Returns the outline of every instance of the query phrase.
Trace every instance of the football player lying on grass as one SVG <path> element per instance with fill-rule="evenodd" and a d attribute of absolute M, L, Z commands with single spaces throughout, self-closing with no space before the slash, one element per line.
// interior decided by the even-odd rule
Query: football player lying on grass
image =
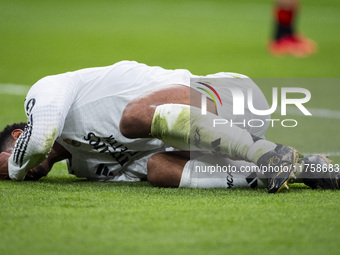
<path fill-rule="evenodd" d="M 68 173 L 93 180 L 106 181 L 134 181 L 147 180 L 154 186 L 165 187 L 218 188 L 267 187 L 269 193 L 275 193 L 287 187 L 290 180 L 303 181 L 312 188 L 339 189 L 339 171 L 328 171 L 318 174 L 306 170 L 308 165 L 332 166 L 330 161 L 324 156 L 315 155 L 305 158 L 293 148 L 271 142 L 263 138 L 268 126 L 241 128 L 237 126 L 222 125 L 214 127 L 211 123 L 217 118 L 236 120 L 230 110 L 233 106 L 229 90 L 221 88 L 218 92 L 219 98 L 223 104 L 216 104 L 210 99 L 205 100 L 207 113 L 202 115 L 202 90 L 190 86 L 190 78 L 215 81 L 210 78 L 223 78 L 243 91 L 251 89 L 256 99 L 253 106 L 257 109 L 269 109 L 268 104 L 262 92 L 253 81 L 243 75 L 232 73 L 221 73 L 204 76 L 196 76 L 184 69 L 168 70 L 158 67 L 152 67 L 132 61 L 122 61 L 111 66 L 85 69 L 46 77 L 37 82 L 28 92 L 25 102 L 27 124 L 8 125 L 0 135 L 0 179 L 22 180 L 27 179 L 38 179 L 48 173 L 55 162 L 68 158 Z M 255 118 L 269 119 L 269 116 L 256 116 L 244 105 L 244 117 L 247 120 Z M 212 89 L 214 84 L 199 83 Z M 224 169 L 215 175 L 215 169 Z"/>

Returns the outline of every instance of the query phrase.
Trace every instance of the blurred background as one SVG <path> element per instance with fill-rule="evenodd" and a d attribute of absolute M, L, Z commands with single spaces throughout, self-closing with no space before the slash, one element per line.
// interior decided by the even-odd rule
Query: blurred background
<path fill-rule="evenodd" d="M 108 65 L 124 59 L 134 60 L 152 65 L 158 65 L 168 68 L 186 68 L 197 74 L 206 74 L 221 71 L 232 71 L 246 74 L 251 77 L 338 77 L 340 68 L 340 37 L 338 30 L 340 23 L 340 3 L 336 0 L 316 0 L 302 1 L 297 23 L 298 30 L 318 43 L 319 53 L 306 58 L 299 59 L 291 57 L 277 58 L 270 55 L 267 50 L 273 27 L 273 0 L 203 0 L 199 1 L 191 0 L 127 0 L 123 1 L 105 0 L 90 1 L 86 0 L 60 0 L 56 1 L 46 0 L 0 0 L 0 82 L 5 83 L 16 83 L 30 85 L 43 76 L 77 69 L 85 67 Z"/>

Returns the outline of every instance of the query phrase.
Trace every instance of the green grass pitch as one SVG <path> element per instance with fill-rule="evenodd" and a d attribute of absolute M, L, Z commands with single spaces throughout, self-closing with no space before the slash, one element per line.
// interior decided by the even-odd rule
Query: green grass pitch
<path fill-rule="evenodd" d="M 297 29 L 318 42 L 318 54 L 300 59 L 289 57 L 275 58 L 269 55 L 266 48 L 271 29 L 272 0 L 215 0 L 111 1 L 107 0 L 89 1 L 0 0 L 0 129 L 8 123 L 25 120 L 23 108 L 24 95 L 15 95 L 3 91 L 5 84 L 21 84 L 29 86 L 44 76 L 92 66 L 102 66 L 126 59 L 169 68 L 186 68 L 199 75 L 224 71 L 239 72 L 255 78 L 324 78 L 317 82 L 311 82 L 308 88 L 312 94 L 312 99 L 308 107 L 339 111 L 339 87 L 334 80 L 327 84 L 326 78 L 338 78 L 340 67 L 340 35 L 338 31 L 340 24 L 340 4 L 338 0 L 315 0 L 303 1 Z M 58 163 L 48 176 L 40 181 L 16 183 L 9 181 L 0 181 L 0 255 L 23 254 L 252 254 L 339 254 L 340 232 L 340 193 L 336 191 L 313 191 L 302 185 L 295 185 L 287 192 L 271 196 L 264 190 L 229 190 L 221 189 L 205 190 L 152 188 L 146 183 L 99 183 L 89 182 L 67 175 L 65 163 Z M 309 118 L 296 116 L 300 126 L 293 129 L 275 127 L 269 130 L 266 138 L 294 146 L 304 152 L 333 152 L 333 160 L 340 164 L 340 151 L 339 118 L 323 116 Z M 263 86 L 266 95 L 270 95 L 270 87 Z"/>

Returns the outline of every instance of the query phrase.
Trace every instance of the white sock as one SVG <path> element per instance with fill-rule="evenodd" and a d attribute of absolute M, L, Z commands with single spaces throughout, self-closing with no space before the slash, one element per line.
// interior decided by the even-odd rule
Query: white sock
<path fill-rule="evenodd" d="M 267 186 L 266 179 L 259 179 L 256 170 L 257 166 L 252 163 L 241 161 L 234 161 L 227 158 L 223 158 L 210 155 L 206 155 L 187 162 L 183 170 L 181 180 L 179 186 L 181 188 L 258 188 L 256 187 L 263 188 Z M 234 166 L 228 169 L 235 169 L 235 172 L 223 172 L 225 171 L 216 172 L 216 168 L 218 164 L 222 170 L 223 166 Z M 245 169 L 250 169 L 246 172 L 241 172 L 241 167 L 245 167 Z M 214 169 L 215 172 L 211 173 L 205 172 L 208 169 Z M 204 172 L 199 172 L 200 170 Z M 253 171 L 249 170 L 253 169 Z"/>
<path fill-rule="evenodd" d="M 259 158 L 266 153 L 270 151 L 275 149 L 277 145 L 275 143 L 265 140 L 259 140 L 255 142 L 249 149 L 246 156 L 246 159 L 252 162 L 257 163 Z"/>
<path fill-rule="evenodd" d="M 222 125 L 214 125 L 215 119 L 221 119 L 218 116 L 208 112 L 206 115 L 202 115 L 200 109 L 192 106 L 177 104 L 165 104 L 156 107 L 151 127 L 151 134 L 152 136 L 161 140 L 171 146 L 181 150 L 202 151 L 208 151 L 217 152 L 232 157 L 237 156 L 246 159 L 249 148 L 254 144 L 252 137 L 249 132 L 236 126 Z"/>

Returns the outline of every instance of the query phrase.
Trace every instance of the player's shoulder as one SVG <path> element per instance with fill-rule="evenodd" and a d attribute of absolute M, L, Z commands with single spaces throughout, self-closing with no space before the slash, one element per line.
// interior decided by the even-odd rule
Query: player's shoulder
<path fill-rule="evenodd" d="M 61 84 L 69 83 L 69 78 L 64 74 L 58 74 L 54 75 L 49 75 L 44 77 L 40 79 L 35 83 L 31 87 L 29 92 L 40 91 L 43 89 L 50 88 L 53 86 L 60 87 Z"/>
<path fill-rule="evenodd" d="M 234 78 L 238 79 L 245 78 L 249 78 L 249 77 L 243 74 L 232 72 L 218 72 L 220 73 L 210 74 L 204 77 L 209 78 Z"/>

